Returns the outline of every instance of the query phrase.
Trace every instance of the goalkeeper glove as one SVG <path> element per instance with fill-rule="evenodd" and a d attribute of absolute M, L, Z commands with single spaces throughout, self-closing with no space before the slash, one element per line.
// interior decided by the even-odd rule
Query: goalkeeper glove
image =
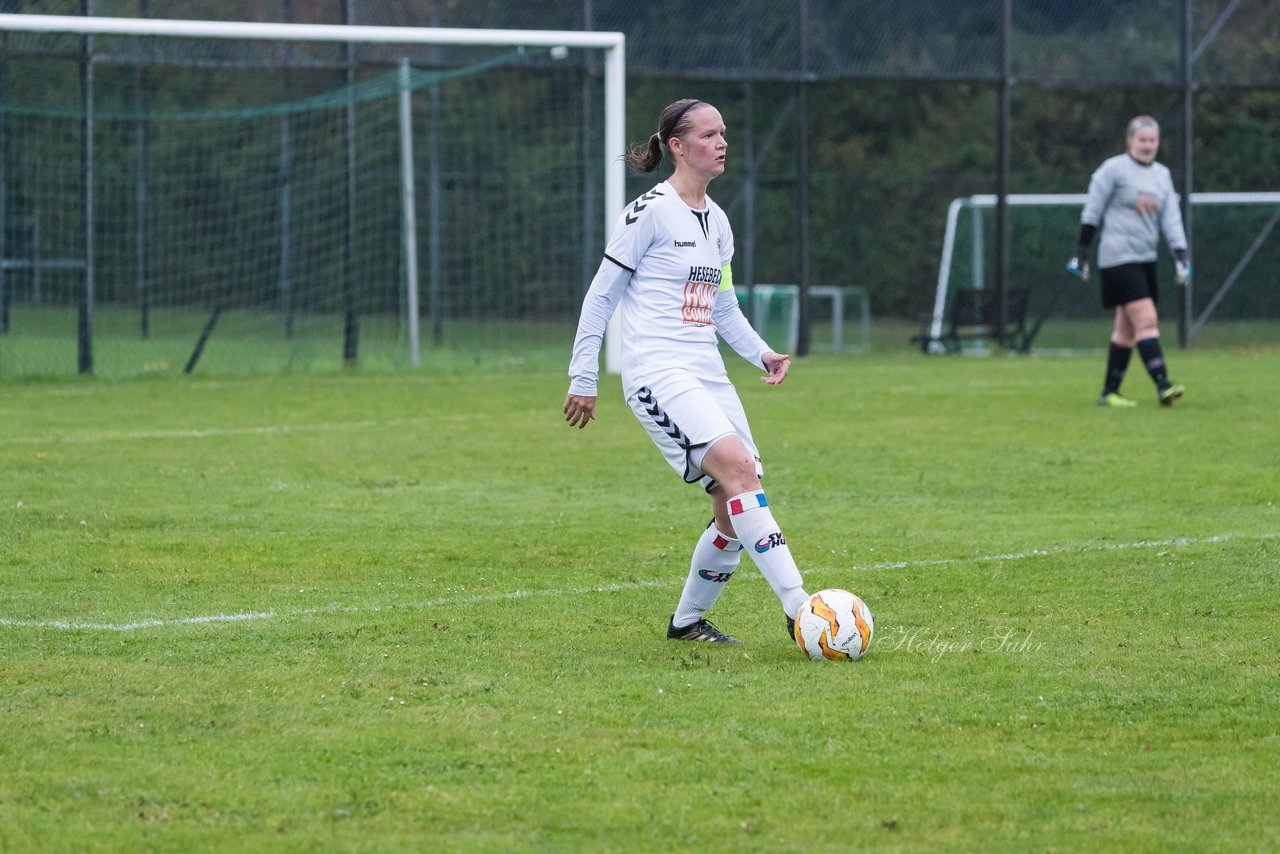
<path fill-rule="evenodd" d="M 1190 280 L 1192 273 L 1192 268 L 1185 249 L 1180 249 L 1174 251 L 1175 259 L 1175 280 L 1178 285 L 1184 285 Z"/>
<path fill-rule="evenodd" d="M 1087 282 L 1090 270 L 1088 260 L 1088 247 L 1084 246 L 1078 246 L 1076 252 L 1066 263 L 1065 267 L 1068 272 Z"/>

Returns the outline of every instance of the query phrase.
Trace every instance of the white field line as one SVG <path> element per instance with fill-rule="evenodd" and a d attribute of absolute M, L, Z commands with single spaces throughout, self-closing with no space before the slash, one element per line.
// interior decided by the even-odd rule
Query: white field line
<path fill-rule="evenodd" d="M 127 623 L 82 623 L 58 620 L 48 621 L 20 621 L 0 618 L 0 626 L 100 631 L 131 631 L 142 629 L 185 625 L 218 623 L 270 619 L 277 615 L 273 612 L 245 613 L 225 615 L 214 615 L 167 619 L 153 619 Z"/>
<path fill-rule="evenodd" d="M 533 597 L 553 596 L 569 598 L 598 594 L 683 585 L 682 578 L 610 584 L 576 588 L 529 591 L 519 590 L 382 605 L 332 605 L 320 607 L 207 615 L 165 619 L 145 619 L 122 623 L 95 623 L 60 620 L 19 620 L 0 617 L 0 627 L 127 632 L 145 629 L 266 620 L 282 617 L 300 617 L 325 613 L 376 613 L 382 611 L 460 606 Z M 1147 540 L 1090 547 L 1058 547 L 984 556 L 913 561 L 896 561 L 853 566 L 839 571 L 856 572 L 949 566 L 958 564 L 1019 561 L 1054 555 L 1110 551 L 1175 547 L 1227 542 L 1237 538 L 1232 535 L 1217 535 L 1200 538 L 1179 538 L 1168 540 Z M 1280 534 L 1249 535 L 1248 539 L 1273 539 Z M 831 571 L 809 570 L 814 575 L 828 575 Z M 752 572 L 747 578 L 759 578 Z"/>
<path fill-rule="evenodd" d="M 421 416 L 381 420 L 366 420 L 342 422 L 325 422 L 295 425 L 271 425 L 223 428 L 128 431 L 109 431 L 36 437 L 16 437 L 0 438 L 0 445 L 35 445 L 68 444 L 114 441 L 169 439 L 199 439 L 226 436 L 286 434 L 307 432 L 373 428 L 409 425 L 430 421 L 445 420 L 438 417 Z"/>
<path fill-rule="evenodd" d="M 327 606 L 292 609 L 283 613 L 274 611 L 198 616 L 168 619 L 153 619 L 124 623 L 92 623 L 57 620 L 45 621 L 29 621 L 0 618 L 0 626 L 30 628 L 124 632 L 149 628 L 273 619 L 280 616 L 296 617 L 327 613 L 377 613 L 383 611 L 447 607 L 541 596 L 562 596 L 569 597 L 659 587 L 673 586 L 677 581 L 654 580 L 648 581 L 595 586 L 588 588 L 561 589 L 534 591 L 513 591 L 382 605 L 343 605 L 335 603 Z"/>
<path fill-rule="evenodd" d="M 442 380 L 428 374 L 419 375 L 322 377 L 317 376 L 306 378 L 309 386 L 329 386 L 366 388 L 373 385 L 403 385 L 439 386 Z M 12 391 L 12 397 L 38 401 L 48 398 L 89 397 L 110 395 L 116 390 L 109 384 L 98 384 L 79 386 L 49 386 L 38 384 L 28 386 L 20 385 L 6 391 Z M 242 387 L 244 383 L 234 380 L 206 380 L 183 385 L 188 391 L 195 392 Z M 468 382 L 476 382 L 480 378 L 469 378 Z"/>
<path fill-rule="evenodd" d="M 1131 543 L 1119 543 L 1090 547 L 1058 547 L 1050 549 L 1035 549 L 1024 552 L 992 555 L 967 558 L 951 558 L 916 561 L 886 562 L 850 568 L 855 571 L 937 566 L 969 562 L 976 563 L 1002 561 L 1014 561 L 1051 555 L 1100 551 L 1139 549 L 1219 543 L 1235 539 L 1230 535 L 1216 535 L 1202 538 L 1180 538 L 1158 541 L 1138 541 Z M 1262 535 L 1257 538 L 1271 538 L 1278 535 Z"/>

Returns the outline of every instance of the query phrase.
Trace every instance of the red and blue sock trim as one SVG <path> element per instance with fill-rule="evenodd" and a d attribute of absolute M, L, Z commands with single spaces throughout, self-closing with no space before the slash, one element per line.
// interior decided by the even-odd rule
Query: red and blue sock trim
<path fill-rule="evenodd" d="M 742 544 L 736 541 L 732 541 L 725 537 L 717 531 L 713 539 L 712 544 L 716 549 L 723 551 L 737 551 L 743 548 Z"/>
<path fill-rule="evenodd" d="M 766 498 L 763 492 L 754 492 L 756 493 L 745 494 L 731 499 L 728 503 L 728 508 L 731 515 L 737 515 L 747 511 L 761 507 L 767 507 L 768 505 Z"/>

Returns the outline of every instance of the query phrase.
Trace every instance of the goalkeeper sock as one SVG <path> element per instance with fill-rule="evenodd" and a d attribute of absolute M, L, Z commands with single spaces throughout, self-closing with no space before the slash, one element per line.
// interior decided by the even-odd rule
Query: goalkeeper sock
<path fill-rule="evenodd" d="M 700 619 L 712 607 L 739 564 L 742 546 L 739 540 L 720 534 L 712 521 L 704 530 L 694 550 L 689 573 L 671 624 L 680 628 L 690 625 Z"/>
<path fill-rule="evenodd" d="M 1167 373 L 1167 368 L 1164 358 L 1159 338 L 1150 338 L 1137 342 L 1137 347 L 1148 372 L 1158 389 L 1163 390 L 1170 385 Z"/>
<path fill-rule="evenodd" d="M 793 617 L 808 597 L 803 588 L 800 574 L 786 541 L 769 509 L 763 490 L 741 494 L 729 500 L 728 508 L 733 526 L 744 547 L 781 602 L 788 617 Z"/>
<path fill-rule="evenodd" d="M 1117 393 L 1125 376 L 1133 350 L 1131 347 L 1124 347 L 1111 341 L 1108 358 L 1103 394 Z"/>

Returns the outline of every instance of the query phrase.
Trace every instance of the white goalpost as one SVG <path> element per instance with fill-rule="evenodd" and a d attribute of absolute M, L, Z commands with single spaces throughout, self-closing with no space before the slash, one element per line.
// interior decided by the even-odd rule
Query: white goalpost
<path fill-rule="evenodd" d="M 996 208 L 998 198 L 994 193 L 955 198 L 948 207 L 932 314 L 928 322 L 928 342 L 938 342 L 943 335 L 950 294 L 955 286 L 952 275 L 957 266 L 967 267 L 968 287 L 979 289 L 989 286 L 983 260 L 989 255 L 981 212 Z M 1230 207 L 1275 209 L 1267 219 L 1249 223 L 1247 228 L 1257 230 L 1252 242 L 1233 265 L 1222 264 L 1225 259 L 1216 258 L 1219 267 L 1230 266 L 1231 270 L 1216 286 L 1214 294 L 1197 317 L 1191 319 L 1191 338 L 1204 325 L 1280 221 L 1280 192 L 1193 192 L 1190 197 L 1193 208 L 1221 208 Z M 1073 208 L 1077 217 L 1062 220 L 1061 239 L 1053 245 L 1061 247 L 1061 258 L 1054 257 L 1043 259 L 1055 275 L 1073 246 L 1079 211 L 1087 200 L 1086 194 L 1008 194 L 1005 201 L 1012 208 Z M 956 246 L 961 229 L 961 216 L 970 213 L 970 250 L 962 265 Z M 1193 265 L 1202 270 L 1206 253 L 1218 248 L 1207 246 L 1192 246 Z"/>
<path fill-rule="evenodd" d="M 236 22 L 27 14 L 0 14 L 0 33 L 24 33 L 42 36 L 133 37 L 199 41 L 218 40 L 283 44 L 322 43 L 375 46 L 412 46 L 420 48 L 500 47 L 549 49 L 550 60 L 562 59 L 570 48 L 600 51 L 603 103 L 590 111 L 602 129 L 604 157 L 598 164 L 602 190 L 603 228 L 606 235 L 624 204 L 625 168 L 619 156 L 625 149 L 625 36 L 618 32 L 543 30 L 503 30 L 450 28 Z M 407 273 L 407 320 L 411 365 L 419 366 L 418 295 L 416 234 L 420 217 L 415 209 L 412 121 L 409 115 L 410 70 L 402 58 L 398 74 L 399 96 L 400 225 L 403 236 L 403 268 Z M 90 313 L 93 302 L 94 206 L 91 188 L 83 206 L 83 266 Z M 92 165 L 93 133 L 89 131 L 83 158 Z M 517 128 L 503 144 L 518 148 L 522 143 Z M 4 195 L 0 191 L 0 219 L 4 214 Z M 146 150 L 139 150 L 139 162 L 145 162 Z M 0 237 L 0 259 L 6 254 Z M 82 326 L 92 321 L 82 317 Z"/>

